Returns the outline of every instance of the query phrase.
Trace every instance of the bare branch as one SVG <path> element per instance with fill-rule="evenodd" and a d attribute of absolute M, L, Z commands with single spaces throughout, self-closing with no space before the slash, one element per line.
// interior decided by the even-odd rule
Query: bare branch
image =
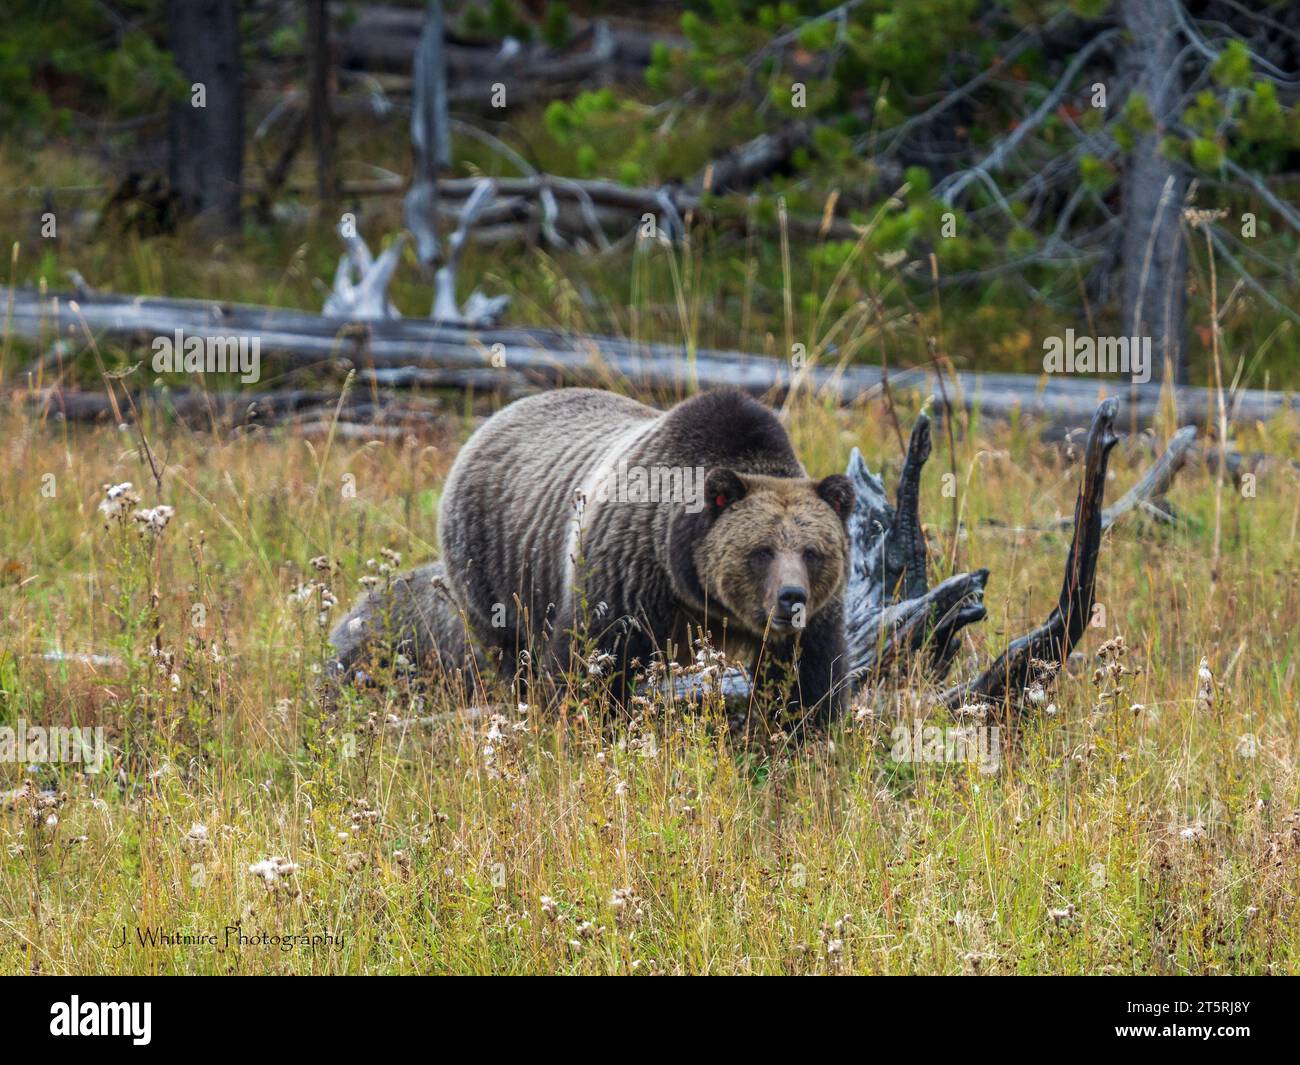
<path fill-rule="evenodd" d="M 974 180 L 988 178 L 991 173 L 1001 168 L 1025 138 L 1053 112 L 1072 84 L 1074 79 L 1093 54 L 1119 34 L 1120 29 L 1112 28 L 1096 35 L 1078 52 L 1054 87 L 1034 111 L 1008 136 L 999 142 L 980 164 L 975 167 L 950 176 L 942 181 L 934 190 L 950 206 L 964 189 Z"/>

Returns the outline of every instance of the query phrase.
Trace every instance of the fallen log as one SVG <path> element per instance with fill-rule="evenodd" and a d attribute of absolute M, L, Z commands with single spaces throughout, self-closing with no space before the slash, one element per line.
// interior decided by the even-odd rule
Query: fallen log
<path fill-rule="evenodd" d="M 657 32 L 610 20 L 574 21 L 574 31 L 566 48 L 467 37 L 448 29 L 445 35 L 448 69 L 453 86 L 483 80 L 483 71 L 493 71 L 494 80 L 545 87 L 608 77 L 620 80 L 639 80 L 652 59 L 656 46 L 685 47 L 686 39 L 677 34 Z M 337 36 L 338 59 L 344 70 L 408 75 L 411 70 L 423 16 L 422 10 L 366 5 L 357 10 L 355 20 Z M 486 108 L 490 91 L 481 98 Z"/>
<path fill-rule="evenodd" d="M 699 388 L 733 386 L 761 396 L 780 397 L 797 388 L 850 407 L 880 394 L 882 369 L 868 364 L 836 365 L 827 360 L 797 370 L 788 362 L 734 351 L 699 349 L 689 355 L 682 345 L 574 335 L 547 330 L 498 327 L 475 329 L 417 319 L 350 323 L 302 311 L 207 301 L 94 294 L 78 300 L 17 287 L 6 294 L 2 322 L 10 337 L 27 339 L 46 350 L 52 342 L 85 343 L 87 331 L 101 344 L 112 343 L 145 357 L 154 338 L 181 331 L 187 336 L 257 340 L 263 358 L 272 357 L 291 367 L 330 365 L 343 358 L 365 369 L 503 370 L 536 386 L 594 384 L 681 396 Z M 1099 399 L 1109 394 L 1119 403 L 1121 423 L 1151 423 L 1161 411 L 1161 389 L 1144 385 L 1135 395 L 1124 380 L 959 371 L 944 379 L 950 404 L 995 417 L 1024 416 L 1077 424 L 1089 422 Z M 1228 401 L 1232 421 L 1264 421 L 1295 408 L 1293 394 L 1237 389 Z M 1169 386 L 1180 422 L 1201 426 L 1214 408 L 1211 390 L 1192 386 Z M 933 367 L 891 370 L 887 382 L 895 394 L 914 393 L 925 399 L 938 392 L 939 378 Z"/>
<path fill-rule="evenodd" d="M 710 162 L 690 184 L 692 191 L 722 194 L 737 190 L 748 190 L 788 162 L 796 150 L 810 146 L 812 142 L 812 125 L 808 122 L 790 122 L 775 132 L 762 134 L 731 150 L 718 159 Z"/>
<path fill-rule="evenodd" d="M 518 219 L 537 222 L 548 195 L 556 201 L 555 227 L 567 236 L 591 241 L 594 223 L 607 238 L 621 238 L 637 232 L 648 215 L 665 235 L 674 239 L 682 234 L 687 217 L 707 221 L 717 229 L 744 230 L 754 225 L 740 204 L 704 200 L 705 190 L 721 195 L 741 191 L 781 167 L 791 150 L 806 139 L 807 127 L 792 127 L 783 135 L 764 135 L 760 147 L 750 141 L 724 156 L 684 183 L 642 188 L 605 181 L 557 178 L 550 175 L 497 179 L 498 191 L 516 205 Z M 786 217 L 785 230 L 795 239 L 855 241 L 862 229 L 849 219 L 832 216 L 828 218 L 796 215 Z M 474 180 L 450 179 L 440 183 L 440 192 L 452 205 L 463 203 L 471 193 Z M 779 237 L 775 224 L 767 223 L 761 229 Z"/>
<path fill-rule="evenodd" d="M 154 416 L 165 416 L 191 428 L 282 425 L 298 419 L 305 423 L 342 418 L 345 422 L 397 427 L 442 424 L 448 417 L 444 407 L 435 403 L 419 403 L 387 393 L 373 394 L 369 389 L 354 389 L 341 397 L 337 391 L 287 390 L 272 392 L 181 390 L 156 389 L 131 392 L 134 408 Z M 29 391 L 16 396 L 40 418 L 54 418 L 70 422 L 128 424 L 135 421 L 130 401 L 99 392 L 52 388 Z"/>
<path fill-rule="evenodd" d="M 358 384 L 371 385 L 387 390 L 418 387 L 428 389 L 452 389 L 486 395 L 500 395 L 513 398 L 534 390 L 523 375 L 488 367 L 460 369 L 426 369 L 415 367 L 363 368 L 357 371 Z"/>

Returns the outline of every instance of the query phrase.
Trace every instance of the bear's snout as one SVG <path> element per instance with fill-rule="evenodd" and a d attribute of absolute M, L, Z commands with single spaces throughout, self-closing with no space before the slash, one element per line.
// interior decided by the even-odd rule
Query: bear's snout
<path fill-rule="evenodd" d="M 810 599 L 808 573 L 801 557 L 793 552 L 781 551 L 775 557 L 769 574 L 765 607 L 766 620 L 774 630 L 783 631 L 802 626 L 806 619 L 807 606 Z"/>
<path fill-rule="evenodd" d="M 806 605 L 808 595 L 805 587 L 793 585 L 788 585 L 780 588 L 777 597 L 777 607 L 780 614 L 787 616 L 792 615 L 795 610 Z"/>
<path fill-rule="evenodd" d="M 782 629 L 801 626 L 805 618 L 808 595 L 806 587 L 799 585 L 784 585 L 777 591 L 776 608 L 772 616 L 773 627 Z"/>

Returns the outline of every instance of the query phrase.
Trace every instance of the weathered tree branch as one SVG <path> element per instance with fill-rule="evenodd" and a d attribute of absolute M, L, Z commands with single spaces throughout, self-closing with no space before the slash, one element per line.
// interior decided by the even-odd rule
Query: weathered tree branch
<path fill-rule="evenodd" d="M 1097 50 L 1119 34 L 1119 29 L 1110 29 L 1097 34 L 1078 52 L 1052 90 L 1032 113 L 1016 126 L 1012 133 L 998 143 L 992 151 L 974 168 L 952 175 L 936 186 L 935 192 L 950 206 L 970 183 L 978 178 L 985 178 L 1003 166 L 1005 162 L 1016 150 L 1021 142 L 1053 112 L 1079 72 Z"/>
<path fill-rule="evenodd" d="M 398 263 L 405 238 L 400 233 L 376 260 L 363 238 L 342 223 L 338 228 L 346 249 L 336 269 L 331 292 L 321 312 L 327 317 L 357 321 L 397 319 L 402 315 L 387 297 L 387 290 Z"/>
<path fill-rule="evenodd" d="M 1102 515 L 1102 529 L 1107 529 L 1128 512 L 1135 508 L 1144 506 L 1162 498 L 1187 460 L 1196 436 L 1196 426 L 1185 426 L 1174 434 L 1165 450 L 1158 459 L 1134 485 L 1115 503 L 1105 509 Z M 1052 528 L 1061 529 L 1071 527 L 1076 519 L 1072 517 L 1061 519 L 1053 524 Z"/>
<path fill-rule="evenodd" d="M 1103 529 L 1102 503 L 1109 453 L 1118 440 L 1113 430 L 1118 407 L 1114 399 L 1104 401 L 1097 409 L 1088 435 L 1083 481 L 1076 501 L 1073 536 L 1058 604 L 1044 624 L 1014 641 L 990 667 L 971 681 L 950 688 L 942 695 L 942 703 L 952 709 L 972 700 L 1007 705 L 1035 679 L 1040 663 L 1061 668 L 1089 622 L 1093 601 L 1095 576 Z"/>

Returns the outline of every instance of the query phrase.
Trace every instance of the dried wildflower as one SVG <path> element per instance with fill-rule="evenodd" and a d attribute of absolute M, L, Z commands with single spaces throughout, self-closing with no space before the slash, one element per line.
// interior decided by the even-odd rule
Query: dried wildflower
<path fill-rule="evenodd" d="M 493 714 L 489 719 L 482 749 L 482 754 L 485 768 L 492 779 L 500 779 L 509 772 L 508 767 L 505 763 L 508 759 L 507 745 L 513 729 L 510 722 L 501 714 Z"/>
<path fill-rule="evenodd" d="M 1214 676 L 1210 669 L 1206 658 L 1202 658 L 1198 669 L 1197 678 L 1198 688 L 1196 698 L 1196 708 L 1203 711 L 1213 708 L 1215 699 L 1215 687 Z"/>
<path fill-rule="evenodd" d="M 103 485 L 105 497 L 100 503 L 98 509 L 104 515 L 106 527 L 113 522 L 125 523 L 132 508 L 140 502 L 140 495 L 134 490 L 132 482 L 126 482 L 116 485 Z"/>
<path fill-rule="evenodd" d="M 183 846 L 199 849 L 209 846 L 211 842 L 208 828 L 204 824 L 195 822 L 182 839 Z"/>
<path fill-rule="evenodd" d="M 161 504 L 153 508 L 135 511 L 133 517 L 139 524 L 139 530 L 142 535 L 158 538 L 174 515 L 174 509 L 170 506 Z"/>
<path fill-rule="evenodd" d="M 1074 917 L 1077 909 L 1073 903 L 1069 903 L 1066 907 L 1049 909 L 1048 915 L 1056 926 L 1069 923 Z"/>
<path fill-rule="evenodd" d="M 612 893 L 609 902 L 610 907 L 614 911 L 616 919 L 620 925 L 628 925 L 637 923 L 644 916 L 644 912 L 640 904 L 641 900 L 632 887 L 616 888 Z"/>
<path fill-rule="evenodd" d="M 319 589 L 320 608 L 317 615 L 317 622 L 320 627 L 325 628 L 329 626 L 330 620 L 330 613 L 338 602 L 336 597 L 330 589 L 322 585 Z"/>
<path fill-rule="evenodd" d="M 587 662 L 588 672 L 591 677 L 596 678 L 603 676 L 608 669 L 614 665 L 615 659 L 613 655 L 606 652 L 598 652 Z"/>
<path fill-rule="evenodd" d="M 353 827 L 359 829 L 379 821 L 381 815 L 379 810 L 375 808 L 364 798 L 352 799 L 353 810 L 350 815 Z"/>
<path fill-rule="evenodd" d="M 1236 748 L 1236 752 L 1239 757 L 1251 759 L 1257 756 L 1259 744 L 1257 738 L 1254 734 L 1247 733 L 1240 736 Z"/>
<path fill-rule="evenodd" d="M 558 919 L 558 905 L 555 899 L 548 895 L 541 895 L 540 902 L 542 912 L 552 921 Z"/>
<path fill-rule="evenodd" d="M 1227 211 L 1221 208 L 1207 209 L 1189 207 L 1184 210 L 1184 217 L 1190 228 L 1196 229 L 1209 225 L 1226 217 Z"/>
<path fill-rule="evenodd" d="M 273 856 L 253 864 L 249 866 L 249 872 L 260 877 L 269 885 L 274 885 L 282 878 L 286 878 L 293 875 L 299 868 L 296 864 L 283 857 Z"/>
<path fill-rule="evenodd" d="M 1179 835 L 1182 840 L 1190 842 L 1196 841 L 1205 837 L 1206 833 L 1206 828 L 1203 822 L 1197 821 L 1179 831 Z"/>
<path fill-rule="evenodd" d="M 1104 661 L 1119 659 L 1127 655 L 1127 648 L 1122 634 L 1103 643 L 1097 650 L 1097 657 Z"/>

